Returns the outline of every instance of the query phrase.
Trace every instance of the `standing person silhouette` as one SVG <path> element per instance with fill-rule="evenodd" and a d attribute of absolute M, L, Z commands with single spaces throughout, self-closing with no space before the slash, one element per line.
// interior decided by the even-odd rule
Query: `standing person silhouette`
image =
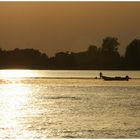
<path fill-rule="evenodd" d="M 100 79 L 102 78 L 102 72 L 99 73 Z"/>

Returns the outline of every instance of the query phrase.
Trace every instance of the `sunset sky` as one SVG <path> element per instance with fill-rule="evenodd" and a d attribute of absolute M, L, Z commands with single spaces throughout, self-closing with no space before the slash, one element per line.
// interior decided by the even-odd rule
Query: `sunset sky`
<path fill-rule="evenodd" d="M 126 46 L 135 38 L 140 38 L 140 2 L 126 2 L 90 2 L 0 2 L 0 47 L 3 49 L 26 48 L 33 48 L 38 49 L 43 52 L 50 56 L 59 51 L 75 51 L 73 52 L 85 51 L 91 43 L 100 47 L 102 43 L 103 38 L 109 36 L 118 37 L 120 43 L 119 50 L 121 54 L 123 54 Z"/>

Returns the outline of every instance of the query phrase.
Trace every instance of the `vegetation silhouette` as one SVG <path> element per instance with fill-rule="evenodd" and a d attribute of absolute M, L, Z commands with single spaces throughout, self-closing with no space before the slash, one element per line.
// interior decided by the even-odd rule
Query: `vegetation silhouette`
<path fill-rule="evenodd" d="M 16 49 L 9 51 L 4 50 L 0 49 L 0 68 L 9 68 L 7 69 L 11 68 L 28 69 L 44 69 L 48 64 L 49 59 L 47 55 L 43 53 L 43 54 L 38 51 L 39 50 L 31 49 L 20 49 L 16 48 Z"/>
<path fill-rule="evenodd" d="M 103 39 L 102 46 L 98 47 L 94 45 L 89 45 L 88 49 L 85 51 L 76 53 L 67 51 L 68 52 L 60 52 L 56 53 L 53 57 L 48 57 L 46 53 L 42 53 L 38 50 L 32 48 L 32 49 L 26 48 L 28 49 L 22 49 L 16 48 L 13 50 L 6 50 L 0 49 L 0 68 L 3 69 L 43 69 L 74 70 L 140 70 L 140 41 L 139 39 L 135 39 L 126 47 L 126 51 L 124 56 L 120 56 L 119 52 L 118 51 L 118 47 L 120 43 L 118 42 L 118 38 L 114 37 L 107 37 Z"/>
<path fill-rule="evenodd" d="M 134 39 L 127 47 L 126 49 L 125 58 L 126 69 L 132 69 L 139 70 L 140 68 L 140 40 L 136 39 Z"/>

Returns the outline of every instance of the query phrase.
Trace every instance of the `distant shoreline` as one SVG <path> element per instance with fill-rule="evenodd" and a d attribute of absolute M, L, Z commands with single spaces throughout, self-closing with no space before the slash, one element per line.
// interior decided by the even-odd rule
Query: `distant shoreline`
<path fill-rule="evenodd" d="M 103 44 L 100 48 L 94 45 L 90 45 L 85 52 L 68 52 L 70 51 L 56 53 L 53 57 L 48 57 L 46 53 L 42 53 L 38 50 L 31 48 L 22 49 L 16 48 L 13 50 L 4 50 L 0 48 L 0 69 L 22 69 L 43 70 L 140 70 L 140 62 L 139 64 L 140 56 L 140 40 L 136 39 L 134 40 L 127 46 L 125 56 L 120 56 L 119 52 L 118 51 L 118 47 L 119 43 L 117 38 L 111 37 L 107 37 L 103 40 Z"/>

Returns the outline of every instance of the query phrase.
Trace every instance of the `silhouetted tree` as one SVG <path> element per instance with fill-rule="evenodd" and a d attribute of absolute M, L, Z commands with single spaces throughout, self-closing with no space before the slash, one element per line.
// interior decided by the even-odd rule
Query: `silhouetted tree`
<path fill-rule="evenodd" d="M 74 68 L 74 64 L 75 64 L 73 57 L 74 56 L 70 53 L 69 52 L 68 50 L 65 54 L 65 52 L 60 52 L 56 53 L 53 61 L 54 65 L 55 68 L 60 69 L 70 69 Z"/>
<path fill-rule="evenodd" d="M 2 50 L 0 53 L 0 67 L 3 68 L 20 68 L 37 69 L 43 69 L 47 68 L 48 64 L 48 56 L 45 54 L 40 53 L 38 50 L 32 49 L 20 49 L 16 48 L 16 49 L 8 51 Z"/>
<path fill-rule="evenodd" d="M 118 44 L 119 46 L 118 38 L 112 37 L 105 37 L 107 38 L 103 39 L 102 48 L 103 51 L 112 52 L 117 52 L 118 50 Z"/>
<path fill-rule="evenodd" d="M 93 45 L 90 45 L 88 49 L 88 52 L 93 54 L 97 52 L 97 46 Z"/>
<path fill-rule="evenodd" d="M 103 39 L 102 47 L 100 53 L 100 59 L 99 57 L 100 61 L 99 60 L 100 64 L 100 67 L 104 69 L 116 69 L 120 67 L 120 56 L 118 51 L 118 47 L 119 43 L 117 38 L 113 37 L 105 37 L 107 38 Z"/>
<path fill-rule="evenodd" d="M 128 69 L 140 69 L 140 40 L 138 39 L 133 40 L 128 46 L 127 46 L 125 54 L 125 60 L 127 68 Z"/>
<path fill-rule="evenodd" d="M 67 51 L 65 52 L 59 52 L 55 54 L 55 56 L 49 58 L 45 53 L 42 53 L 38 50 L 32 48 L 22 49 L 16 48 L 13 50 L 4 50 L 0 48 L 0 68 L 12 68 L 33 69 L 87 69 L 85 70 L 92 69 L 108 69 L 112 70 L 113 69 L 140 69 L 140 40 L 136 39 L 131 42 L 127 47 L 126 50 L 125 57 L 121 56 L 121 58 L 118 49 L 119 43 L 117 38 L 113 37 L 106 37 L 103 41 L 102 46 L 103 47 L 99 48 L 94 45 L 90 45 L 86 51 L 76 53 Z"/>
<path fill-rule="evenodd" d="M 99 55 L 97 46 L 93 45 L 90 45 L 88 48 L 87 53 L 88 65 L 89 69 L 98 69 L 98 65 L 99 61 L 98 63 L 99 58 L 98 57 Z"/>

